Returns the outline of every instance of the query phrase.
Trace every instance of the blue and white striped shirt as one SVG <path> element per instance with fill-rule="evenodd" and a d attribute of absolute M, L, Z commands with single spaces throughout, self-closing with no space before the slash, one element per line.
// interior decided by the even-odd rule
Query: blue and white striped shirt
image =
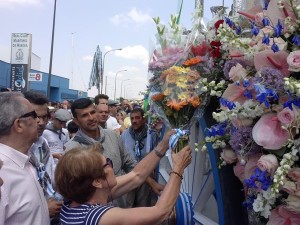
<path fill-rule="evenodd" d="M 95 205 L 87 204 L 83 204 L 77 207 L 69 207 L 69 204 L 64 204 L 61 209 L 60 218 L 61 224 L 64 225 L 76 224 L 77 225 L 98 225 L 101 218 L 104 213 L 110 209 L 114 207 L 113 206 L 101 205 L 97 204 Z"/>

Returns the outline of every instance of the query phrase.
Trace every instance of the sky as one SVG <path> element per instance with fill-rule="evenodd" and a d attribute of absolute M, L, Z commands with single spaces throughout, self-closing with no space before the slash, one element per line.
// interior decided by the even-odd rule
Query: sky
<path fill-rule="evenodd" d="M 104 65 L 104 75 L 107 79 L 106 94 L 113 99 L 116 91 L 116 97 L 141 98 L 140 92 L 145 91 L 149 79 L 148 66 L 150 51 L 156 44 L 155 38 L 156 28 L 152 18 L 159 16 L 163 24 L 168 24 L 171 14 L 178 13 L 178 0 L 111 0 L 107 1 L 99 0 L 57 0 L 52 70 L 52 74 L 71 79 L 69 88 L 78 90 L 87 91 L 93 60 L 93 56 L 98 45 L 104 55 L 108 50 L 123 48 L 119 51 L 112 51 L 106 54 Z M 48 73 L 49 69 L 54 4 L 54 0 L 0 0 L 0 60 L 10 63 L 11 33 L 32 33 L 32 52 L 41 57 L 41 71 Z M 180 24 L 188 29 L 192 26 L 192 13 L 195 5 L 194 0 L 183 0 L 183 5 Z M 221 5 L 230 6 L 232 0 L 204 0 L 204 21 L 211 19 L 210 7 Z M 98 92 L 95 86 L 88 91 L 89 97 L 94 97 Z M 117 84 L 115 90 L 115 80 Z M 104 85 L 103 92 L 106 90 Z"/>

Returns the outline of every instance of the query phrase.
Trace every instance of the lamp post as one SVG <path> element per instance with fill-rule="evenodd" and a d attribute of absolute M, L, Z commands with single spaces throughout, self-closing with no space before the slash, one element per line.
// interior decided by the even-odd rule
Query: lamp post
<path fill-rule="evenodd" d="M 120 99 L 122 96 L 122 92 L 123 88 L 122 90 L 123 84 L 123 82 L 129 81 L 131 79 L 125 79 L 127 80 L 123 80 L 122 79 L 121 86 Z M 124 96 L 123 95 L 123 97 L 124 97 Z"/>
<path fill-rule="evenodd" d="M 47 96 L 49 99 L 50 100 L 51 81 L 52 65 L 53 52 L 54 40 L 55 23 L 56 13 L 56 4 L 57 0 L 55 0 L 54 3 L 54 9 L 53 20 L 52 33 L 51 50 L 50 55 L 50 59 L 49 72 L 48 77 L 47 92 Z"/>
<path fill-rule="evenodd" d="M 114 92 L 114 101 L 116 98 L 116 89 L 117 77 L 118 73 L 128 71 L 126 70 L 121 70 L 117 72 L 115 77 L 115 81 Z"/>
<path fill-rule="evenodd" d="M 104 69 L 104 65 L 106 54 L 108 54 L 108 53 L 113 51 L 122 50 L 122 48 L 117 48 L 119 49 L 112 49 L 104 53 L 103 57 L 101 74 L 101 78 L 100 80 L 102 81 L 101 84 L 101 95 L 103 92 L 103 82 Z M 107 85 L 107 78 L 106 76 L 105 87 L 105 93 L 106 95 Z M 97 90 L 100 90 L 100 86 L 99 89 Z"/>
<path fill-rule="evenodd" d="M 124 85 L 124 97 L 126 100 L 126 96 L 125 93 L 126 87 L 131 86 L 131 84 L 126 84 L 128 85 Z"/>

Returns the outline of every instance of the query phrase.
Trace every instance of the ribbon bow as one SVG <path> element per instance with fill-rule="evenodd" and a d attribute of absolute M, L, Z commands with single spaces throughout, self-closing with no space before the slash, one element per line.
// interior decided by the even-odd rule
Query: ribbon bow
<path fill-rule="evenodd" d="M 171 151 L 175 148 L 178 141 L 180 137 L 186 136 L 190 135 L 190 131 L 189 130 L 173 129 L 177 132 L 175 134 L 171 135 L 170 139 L 169 140 L 169 148 L 167 152 L 167 155 L 170 155 Z"/>

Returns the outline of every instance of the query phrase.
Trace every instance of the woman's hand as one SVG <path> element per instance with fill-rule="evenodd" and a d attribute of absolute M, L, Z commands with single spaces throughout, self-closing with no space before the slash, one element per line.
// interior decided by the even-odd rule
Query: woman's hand
<path fill-rule="evenodd" d="M 192 157 L 191 154 L 192 152 L 190 146 L 185 146 L 184 148 L 177 153 L 172 152 L 173 170 L 181 175 L 183 174 L 184 170 L 191 162 Z"/>
<path fill-rule="evenodd" d="M 176 134 L 176 131 L 174 130 L 168 130 L 170 131 L 166 132 L 164 136 L 162 141 L 160 143 L 162 148 L 168 150 L 169 146 L 169 141 L 170 137 L 174 134 Z"/>

